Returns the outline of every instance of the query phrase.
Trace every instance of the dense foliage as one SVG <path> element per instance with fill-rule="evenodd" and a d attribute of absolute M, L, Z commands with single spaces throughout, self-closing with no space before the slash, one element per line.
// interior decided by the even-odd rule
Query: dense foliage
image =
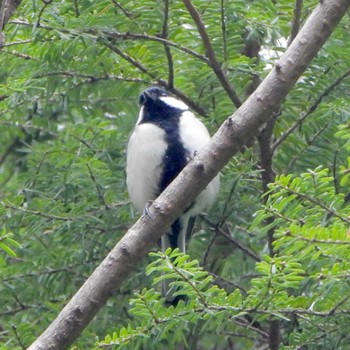
<path fill-rule="evenodd" d="M 124 179 L 125 145 L 138 113 L 138 93 L 151 84 L 163 85 L 191 106 L 213 132 L 239 105 L 224 88 L 223 78 L 212 67 L 207 58 L 208 47 L 204 45 L 195 23 L 181 1 L 91 1 L 52 1 L 24 0 L 5 29 L 6 41 L 0 52 L 0 285 L 0 350 L 25 349 L 36 339 L 138 216 L 128 201 Z M 345 18 L 284 102 L 270 129 L 262 130 L 259 141 L 233 159 L 222 171 L 220 196 L 211 211 L 197 222 L 187 257 L 176 252 L 154 253 L 135 268 L 132 276 L 100 312 L 75 345 L 74 349 L 111 348 L 118 346 L 130 349 L 175 349 L 180 342 L 190 349 L 266 349 L 273 335 L 271 324 L 280 332 L 282 349 L 350 349 L 349 315 L 350 311 L 350 239 L 349 234 L 350 138 L 349 115 L 350 71 L 349 20 Z M 303 24 L 318 1 L 305 0 L 299 12 L 291 0 L 212 1 L 196 0 L 194 4 L 200 13 L 222 72 L 242 102 L 249 95 L 287 47 L 292 30 Z M 175 276 L 190 300 L 173 308 L 164 307 L 158 291 L 158 280 Z M 263 169 L 266 155 L 266 137 L 273 166 Z M 263 173 L 275 177 L 274 182 L 268 185 Z"/>

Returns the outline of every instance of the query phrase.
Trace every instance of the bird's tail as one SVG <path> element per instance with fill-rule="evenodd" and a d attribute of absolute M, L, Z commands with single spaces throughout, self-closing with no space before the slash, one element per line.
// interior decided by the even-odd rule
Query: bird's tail
<path fill-rule="evenodd" d="M 180 251 L 184 253 L 186 252 L 186 243 L 188 242 L 194 226 L 196 218 L 184 214 L 181 218 L 179 218 L 172 224 L 170 233 L 164 234 L 161 238 L 161 246 L 162 252 L 165 252 L 169 247 L 173 249 L 179 248 Z M 166 305 L 171 305 L 176 306 L 180 300 L 187 300 L 186 295 L 179 294 L 174 297 L 174 293 L 178 291 L 175 287 L 170 285 L 174 280 L 166 279 L 162 281 L 162 294 L 166 301 L 165 300 Z"/>

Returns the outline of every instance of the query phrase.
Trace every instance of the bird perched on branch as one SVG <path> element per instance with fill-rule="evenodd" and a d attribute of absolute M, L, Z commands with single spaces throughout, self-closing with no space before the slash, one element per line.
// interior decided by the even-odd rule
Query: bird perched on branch
<path fill-rule="evenodd" d="M 139 116 L 134 129 L 130 137 L 127 149 L 127 163 L 126 170 L 128 191 L 131 201 L 138 211 L 142 213 L 147 203 L 152 200 L 156 199 L 181 171 L 193 157 L 195 153 L 205 146 L 211 138 L 204 124 L 198 119 L 194 115 L 186 104 L 170 95 L 166 90 L 156 86 L 148 88 L 139 97 L 140 109 Z M 172 225 L 170 230 L 161 237 L 161 248 L 163 252 L 169 247 L 173 249 L 178 248 L 184 253 L 193 227 L 196 215 L 212 204 L 219 190 L 219 178 L 217 175 L 199 195 L 194 202 Z M 167 303 L 176 304 L 177 302 L 173 296 L 174 291 L 169 288 L 169 282 L 164 282 L 162 287 Z"/>

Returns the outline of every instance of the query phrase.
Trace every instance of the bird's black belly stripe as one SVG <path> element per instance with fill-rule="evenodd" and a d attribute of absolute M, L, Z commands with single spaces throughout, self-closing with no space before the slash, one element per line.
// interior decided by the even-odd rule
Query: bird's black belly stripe
<path fill-rule="evenodd" d="M 168 147 L 165 153 L 163 160 L 163 171 L 160 182 L 159 186 L 160 192 L 163 192 L 166 187 L 170 184 L 187 164 L 187 152 L 180 140 L 179 134 L 178 123 L 176 128 L 165 129 L 166 133 L 166 142 L 168 143 Z M 178 246 L 178 240 L 181 230 L 181 224 L 179 218 L 171 225 L 171 235 L 169 235 L 169 239 L 171 248 L 174 249 Z"/>
<path fill-rule="evenodd" d="M 159 105 L 158 108 L 146 109 L 144 111 L 144 115 L 141 123 L 153 123 L 165 131 L 165 141 L 168 146 L 165 152 L 162 162 L 162 172 L 158 186 L 159 192 L 155 194 L 160 195 L 165 189 L 176 177 L 187 164 L 189 157 L 189 153 L 182 144 L 179 133 L 179 124 L 181 116 L 184 111 L 176 108 L 162 108 Z M 177 247 L 177 243 L 181 228 L 180 220 L 178 219 L 171 225 L 171 235 L 169 235 L 170 244 L 173 249 Z"/>
<path fill-rule="evenodd" d="M 177 140 L 172 140 L 168 143 L 168 147 L 165 153 L 163 160 L 163 174 L 162 172 L 159 188 L 161 192 L 170 184 L 181 171 L 187 163 L 186 154 L 187 153 L 181 142 L 178 139 L 178 134 L 177 136 Z M 167 138 L 174 138 L 174 135 L 167 135 L 166 139 Z"/>
<path fill-rule="evenodd" d="M 156 125 L 165 131 L 165 141 L 168 145 L 168 146 L 164 155 L 162 163 L 163 167 L 159 185 L 159 191 L 158 195 L 168 186 L 187 164 L 188 152 L 184 147 L 180 140 L 179 131 L 179 123 L 183 111 L 175 108 L 159 108 L 149 111 L 145 111 L 144 117 L 141 123 L 149 122 Z"/>

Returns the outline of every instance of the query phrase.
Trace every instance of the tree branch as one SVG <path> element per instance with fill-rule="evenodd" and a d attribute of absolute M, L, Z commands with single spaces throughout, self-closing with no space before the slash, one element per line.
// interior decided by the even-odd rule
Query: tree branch
<path fill-rule="evenodd" d="M 4 37 L 2 32 L 10 18 L 20 4 L 22 0 L 2 0 L 0 4 L 0 49 L 3 47 L 4 43 Z"/>
<path fill-rule="evenodd" d="M 289 39 L 288 40 L 288 46 L 289 46 L 297 35 L 300 27 L 301 18 L 301 14 L 303 5 L 303 0 L 295 0 L 295 2 L 293 14 L 294 15 L 292 23 L 292 27 Z"/>
<path fill-rule="evenodd" d="M 349 70 L 344 73 L 344 74 L 334 81 L 331 85 L 326 88 L 323 92 L 309 108 L 306 112 L 304 112 L 300 118 L 277 140 L 273 143 L 272 148 L 274 152 L 280 145 L 282 143 L 290 136 L 290 134 L 294 132 L 294 130 L 298 128 L 305 120 L 308 117 L 315 111 L 324 98 L 328 96 L 336 86 L 338 86 L 342 81 L 350 76 L 350 70 Z"/>
<path fill-rule="evenodd" d="M 173 58 L 171 52 L 170 47 L 164 43 L 164 47 L 168 63 L 168 85 L 170 88 L 174 88 L 174 65 Z M 164 12 L 163 27 L 161 36 L 164 40 L 168 38 L 168 31 L 169 11 L 169 0 L 164 0 Z"/>
<path fill-rule="evenodd" d="M 265 125 L 263 129 L 259 134 L 257 138 L 258 139 L 260 154 L 260 165 L 262 170 L 261 175 L 263 192 L 266 193 L 268 189 L 268 184 L 274 181 L 273 161 L 272 138 L 275 124 L 277 117 L 280 113 L 274 113 L 272 117 Z M 279 350 L 281 336 L 280 331 L 280 322 L 281 321 L 271 316 L 269 322 L 269 337 L 268 341 L 270 350 Z M 269 250 L 269 254 L 272 258 L 275 254 L 275 250 L 273 245 L 275 228 L 273 227 L 267 231 L 267 241 Z M 271 216 L 264 221 L 264 225 L 269 226 L 274 220 Z M 266 203 L 268 197 L 265 196 L 262 200 Z"/>
<path fill-rule="evenodd" d="M 202 21 L 199 13 L 190 0 L 183 0 L 186 7 L 197 27 L 199 33 L 202 39 L 210 65 L 217 77 L 221 84 L 236 107 L 239 108 L 242 104 L 236 93 L 234 89 L 231 85 L 227 77 L 224 73 L 218 60 L 216 56 L 209 37 L 204 24 Z"/>
<path fill-rule="evenodd" d="M 227 34 L 226 21 L 225 6 L 225 0 L 220 0 L 220 10 L 221 28 L 223 44 L 223 56 L 225 61 L 229 60 L 228 59 L 227 42 Z"/>
<path fill-rule="evenodd" d="M 34 57 L 32 56 L 17 52 L 13 50 L 11 51 L 6 50 L 2 50 L 2 52 L 7 54 L 12 55 L 17 57 L 22 58 L 26 60 L 34 60 Z M 7 45 L 2 45 L 5 46 Z"/>
<path fill-rule="evenodd" d="M 44 0 L 43 3 L 43 5 L 39 11 L 36 22 L 36 25 L 34 26 L 38 27 L 40 26 L 41 18 L 47 6 L 51 4 L 54 1 L 52 0 Z"/>
<path fill-rule="evenodd" d="M 206 111 L 199 105 L 194 101 L 187 96 L 183 94 L 177 89 L 168 85 L 168 83 L 162 79 L 159 78 L 139 62 L 129 55 L 110 43 L 105 43 L 105 45 L 118 55 L 135 67 L 143 73 L 147 75 L 156 82 L 162 86 L 168 89 L 168 90 L 176 95 L 185 102 L 188 106 L 199 114 L 203 116 L 207 115 Z"/>
<path fill-rule="evenodd" d="M 218 233 L 235 246 L 245 254 L 250 257 L 257 262 L 261 262 L 261 258 L 254 252 L 250 249 L 244 246 L 236 240 L 233 237 L 231 233 L 227 227 L 227 231 L 215 224 L 214 224 L 204 216 L 202 215 L 199 217 L 214 229 L 216 233 Z"/>
<path fill-rule="evenodd" d="M 299 192 L 288 187 L 287 186 L 279 185 L 279 188 L 281 188 L 290 194 L 291 194 L 295 195 L 301 199 L 309 202 L 319 207 L 324 210 L 327 214 L 337 218 L 343 222 L 349 225 L 350 225 L 350 218 L 345 216 L 341 215 L 333 209 L 320 201 L 319 199 L 315 198 L 303 193 Z"/>
<path fill-rule="evenodd" d="M 309 238 L 293 234 L 289 230 L 284 233 L 285 236 L 293 238 L 297 240 L 304 241 L 311 244 L 320 244 L 335 245 L 339 245 L 343 246 L 346 245 L 350 245 L 350 241 L 339 240 L 325 239 L 327 240 L 314 238 Z"/>
<path fill-rule="evenodd" d="M 17 207 L 8 202 L 2 204 L 3 207 L 9 209 L 28 214 L 38 216 L 52 220 L 69 221 L 75 220 L 74 219 L 74 218 L 67 217 L 54 215 L 52 214 L 48 214 L 41 212 L 23 208 L 21 207 Z"/>
<path fill-rule="evenodd" d="M 198 195 L 235 153 L 239 152 L 248 141 L 257 134 L 259 127 L 269 120 L 300 76 L 328 38 L 333 30 L 350 6 L 349 0 L 328 0 L 319 3 L 293 42 L 270 73 L 255 91 L 235 113 L 226 120 L 205 148 L 201 150 L 179 175 L 153 203 L 135 224 L 117 244 L 41 336 L 30 346 L 28 350 L 51 350 L 66 349 L 80 334 L 100 309 L 120 286 L 134 268 L 136 263 L 154 246 L 161 236 L 194 200 Z M 289 309 L 291 310 L 274 310 L 277 312 L 328 314 L 327 312 L 318 313 L 311 310 Z M 258 310 L 268 315 L 275 314 L 273 310 Z M 336 310 L 332 315 L 343 312 L 350 314 L 350 310 Z M 243 311 L 249 313 L 249 309 Z"/>
<path fill-rule="evenodd" d="M 311 139 L 307 140 L 306 139 L 306 144 L 299 152 L 299 156 L 308 150 L 309 147 L 313 145 L 316 141 L 328 127 L 329 125 L 329 123 L 327 123 L 324 125 L 313 135 Z M 297 161 L 298 157 L 297 155 L 293 156 L 287 167 L 285 171 L 288 172 L 289 172 L 289 170 L 296 161 Z"/>
<path fill-rule="evenodd" d="M 105 38 L 109 39 L 132 40 L 141 40 L 158 42 L 164 45 L 175 48 L 180 51 L 184 52 L 202 61 L 207 64 L 209 64 L 209 60 L 205 56 L 198 53 L 186 47 L 179 44 L 160 37 L 146 34 L 134 33 L 127 32 L 107 31 L 108 30 L 101 31 L 97 31 L 93 29 L 76 30 L 72 31 L 66 28 L 62 28 L 56 27 L 40 24 L 38 27 L 45 30 L 52 31 L 57 31 L 63 33 L 70 34 L 76 36 L 83 34 L 87 34 L 95 36 L 97 39 L 101 39 Z M 23 20 L 13 20 L 9 23 L 25 26 L 30 26 L 32 28 L 33 24 L 27 21 Z"/>

